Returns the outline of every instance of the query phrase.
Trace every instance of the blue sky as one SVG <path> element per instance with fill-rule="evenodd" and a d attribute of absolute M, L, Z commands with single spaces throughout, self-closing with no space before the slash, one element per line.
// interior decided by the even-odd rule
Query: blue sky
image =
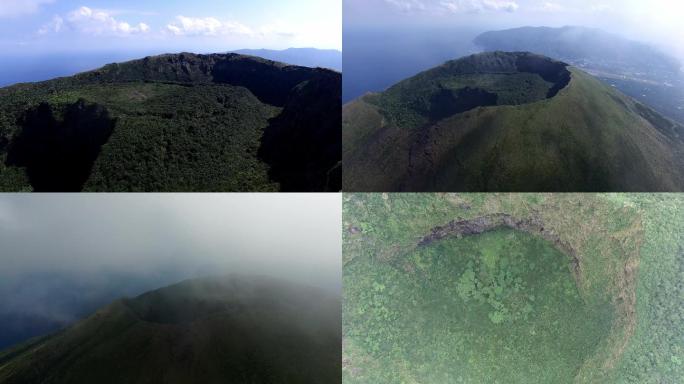
<path fill-rule="evenodd" d="M 7 54 L 29 52 L 55 53 L 113 51 L 217 52 L 243 48 L 258 48 L 281 49 L 292 47 L 305 47 L 342 49 L 342 0 L 192 0 L 145 0 L 0 0 L 0 48 Z"/>
<path fill-rule="evenodd" d="M 345 28 L 366 27 L 393 28 L 449 26 L 479 27 L 485 29 L 508 28 L 528 25 L 533 26 L 553 26 L 576 25 L 601 28 L 634 39 L 653 43 L 667 49 L 684 59 L 684 1 L 678 0 L 480 0 L 344 0 L 344 18 Z"/>

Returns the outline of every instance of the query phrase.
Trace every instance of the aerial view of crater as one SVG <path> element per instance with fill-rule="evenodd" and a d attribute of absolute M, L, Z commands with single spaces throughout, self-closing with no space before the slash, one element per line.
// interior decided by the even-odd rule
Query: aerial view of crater
<path fill-rule="evenodd" d="M 683 198 L 669 195 L 547 194 L 344 194 L 343 213 L 343 383 L 673 383 L 683 376 L 682 357 L 683 318 L 681 277 L 684 272 Z"/>

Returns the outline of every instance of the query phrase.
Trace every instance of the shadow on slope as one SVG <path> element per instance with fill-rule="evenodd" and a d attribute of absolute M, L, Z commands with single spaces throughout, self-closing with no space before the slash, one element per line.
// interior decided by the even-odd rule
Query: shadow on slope
<path fill-rule="evenodd" d="M 272 179 L 279 182 L 283 191 L 341 191 L 341 175 L 336 165 L 340 162 L 342 149 L 341 138 L 341 76 L 335 72 L 321 71 L 321 76 L 305 82 L 294 88 L 282 113 L 270 121 L 269 127 L 265 130 L 258 153 L 259 157 L 271 166 L 269 174 Z"/>
<path fill-rule="evenodd" d="M 62 111 L 55 111 L 51 105 L 43 103 L 25 112 L 21 124 L 23 129 L 8 150 L 7 165 L 26 167 L 29 179 L 35 191 L 40 192 L 52 191 L 67 192 L 79 192 L 88 178 L 94 163 L 102 148 L 114 130 L 115 122 L 104 107 L 96 104 L 88 104 L 82 99 L 75 103 L 65 107 L 62 119 L 58 116 Z"/>

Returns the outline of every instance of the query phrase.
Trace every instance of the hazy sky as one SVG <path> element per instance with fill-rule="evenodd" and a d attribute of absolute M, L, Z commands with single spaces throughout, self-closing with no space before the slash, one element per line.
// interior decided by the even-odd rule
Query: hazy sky
<path fill-rule="evenodd" d="M 102 273 L 141 274 L 173 269 L 185 270 L 188 278 L 200 274 L 254 273 L 280 277 L 336 290 L 341 287 L 341 198 L 339 194 L 158 194 L 52 195 L 0 195 L 0 279 L 20 280 L 24 276 L 49 272 L 59 275 L 86 275 Z"/>
<path fill-rule="evenodd" d="M 552 26 L 575 25 L 597 27 L 634 39 L 659 44 L 675 52 L 680 58 L 684 57 L 684 2 L 676 0 L 479 0 L 344 0 L 344 26 L 406 27 L 411 26 L 481 26 L 486 29 L 526 26 Z"/>
<path fill-rule="evenodd" d="M 114 50 L 192 51 L 196 52 L 225 51 L 242 48 L 262 48 L 281 49 L 291 47 L 308 47 L 341 49 L 342 8 L 340 0 L 191 0 L 18 0 L 0 0 L 0 46 L 5 54 L 29 52 L 36 50 L 47 52 Z"/>

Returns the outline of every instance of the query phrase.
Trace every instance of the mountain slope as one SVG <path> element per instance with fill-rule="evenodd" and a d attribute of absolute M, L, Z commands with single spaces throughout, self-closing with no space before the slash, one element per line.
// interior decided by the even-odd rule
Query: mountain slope
<path fill-rule="evenodd" d="M 340 323 L 340 301 L 314 289 L 265 278 L 232 277 L 228 278 L 213 278 L 188 281 L 144 294 L 134 299 L 119 300 L 62 332 L 0 353 L 0 382 L 5 383 L 210 383 L 318 383 L 339 381 L 341 368 Z"/>
<path fill-rule="evenodd" d="M 98 70 L 35 84 L 20 84 L 0 90 L 0 190 L 75 191 L 264 191 L 272 190 L 301 191 L 339 190 L 340 180 L 330 179 L 330 174 L 340 161 L 339 116 L 341 105 L 341 75 L 333 71 L 294 66 L 236 54 L 197 55 L 184 53 L 151 57 L 120 64 L 110 64 Z M 316 159 L 284 158 L 262 148 L 262 138 L 273 135 L 274 130 L 278 132 L 278 145 L 286 148 L 303 144 L 324 148 L 328 152 L 311 154 Z M 315 107 L 304 100 L 312 97 L 317 101 Z M 288 120 L 287 116 L 301 116 L 297 122 Z"/>
<path fill-rule="evenodd" d="M 526 53 L 491 52 L 471 56 L 450 62 L 401 82 L 381 94 L 370 94 L 346 105 L 343 110 L 344 186 L 347 191 L 612 191 L 668 191 L 684 189 L 682 154 L 684 150 L 684 128 L 605 85 L 579 70 L 544 57 Z"/>

